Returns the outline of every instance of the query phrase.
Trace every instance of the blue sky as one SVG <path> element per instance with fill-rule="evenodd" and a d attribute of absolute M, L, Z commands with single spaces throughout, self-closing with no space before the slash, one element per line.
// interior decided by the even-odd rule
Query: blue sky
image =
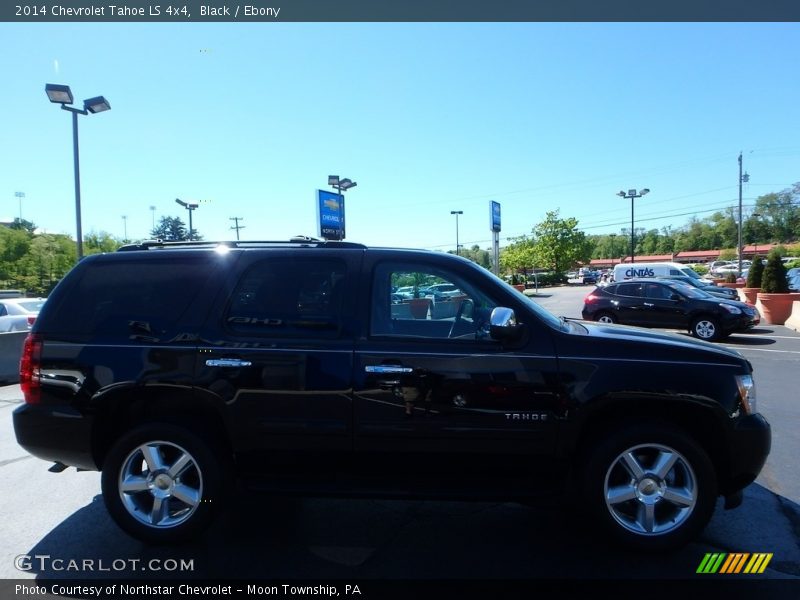
<path fill-rule="evenodd" d="M 79 118 L 84 232 L 104 230 L 122 238 L 125 214 L 129 239 L 148 237 L 154 214 L 187 217 L 174 198 L 203 203 L 194 214 L 194 226 L 208 239 L 235 239 L 229 217 L 244 217 L 242 239 L 284 239 L 297 233 L 316 235 L 314 195 L 333 173 L 359 182 L 347 195 L 348 239 L 368 244 L 453 249 L 455 242 L 454 210 L 464 211 L 459 221 L 461 243 L 489 246 L 489 201 L 502 203 L 503 237 L 525 234 L 551 209 L 576 218 L 586 233 L 616 233 L 630 224 L 630 202 L 614 195 L 620 190 L 648 187 L 652 192 L 636 203 L 636 227 L 680 227 L 693 215 L 702 218 L 737 202 L 738 153 L 742 150 L 750 181 L 743 189 L 746 208 L 759 195 L 784 189 L 800 179 L 799 24 L 545 23 L 423 23 L 303 24 L 281 23 L 30 24 L 0 23 L 0 70 L 5 81 L 0 152 L 0 218 L 20 216 L 16 192 L 23 192 L 22 216 L 49 232 L 75 234 L 71 121 L 68 114 L 46 100 L 45 83 L 70 84 L 77 101 L 101 94 L 110 100 L 112 111 Z"/>

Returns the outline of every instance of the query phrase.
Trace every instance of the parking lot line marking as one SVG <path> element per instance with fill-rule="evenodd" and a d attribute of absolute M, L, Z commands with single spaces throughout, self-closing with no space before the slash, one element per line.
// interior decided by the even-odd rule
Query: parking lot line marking
<path fill-rule="evenodd" d="M 757 351 L 766 352 L 779 353 L 800 354 L 800 351 L 780 350 L 776 350 L 757 348 L 745 347 L 737 345 L 725 345 L 724 347 L 741 351 Z"/>

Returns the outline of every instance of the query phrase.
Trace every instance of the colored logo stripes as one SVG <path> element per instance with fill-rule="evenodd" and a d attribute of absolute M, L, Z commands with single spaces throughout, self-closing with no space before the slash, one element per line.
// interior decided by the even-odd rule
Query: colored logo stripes
<path fill-rule="evenodd" d="M 696 573 L 703 574 L 759 574 L 763 573 L 773 557 L 773 553 L 707 553 L 697 569 Z"/>

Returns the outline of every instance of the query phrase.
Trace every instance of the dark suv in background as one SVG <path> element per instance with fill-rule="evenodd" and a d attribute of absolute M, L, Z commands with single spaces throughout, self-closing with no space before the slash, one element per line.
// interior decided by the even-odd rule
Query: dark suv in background
<path fill-rule="evenodd" d="M 584 319 L 608 323 L 617 323 L 636 326 L 687 330 L 697 338 L 708 341 L 717 341 L 735 332 L 745 331 L 760 323 L 760 315 L 754 306 L 738 301 L 730 300 L 711 295 L 697 288 L 673 280 L 648 278 L 637 280 L 629 280 L 594 289 L 584 300 L 582 315 Z"/>
<path fill-rule="evenodd" d="M 733 508 L 762 468 L 770 449 L 770 427 L 757 411 L 751 365 L 736 352 L 654 332 L 558 319 L 472 261 L 442 253 L 378 248 L 308 239 L 294 242 L 146 243 L 83 259 L 54 290 L 26 342 L 20 370 L 25 404 L 13 412 L 17 441 L 30 453 L 63 466 L 102 470 L 102 494 L 112 518 L 132 536 L 158 544 L 200 535 L 237 481 L 270 493 L 530 500 L 545 492 L 565 495 L 617 541 L 649 551 L 677 547 L 695 536 L 707 524 L 719 495 Z M 394 289 L 448 286 L 450 296 L 398 298 Z"/>

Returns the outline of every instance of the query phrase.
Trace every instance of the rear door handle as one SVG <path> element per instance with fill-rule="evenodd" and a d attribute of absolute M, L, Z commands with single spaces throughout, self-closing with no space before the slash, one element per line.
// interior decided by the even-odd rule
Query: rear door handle
<path fill-rule="evenodd" d="M 227 358 L 223 358 L 221 359 L 208 359 L 205 364 L 208 366 L 214 367 L 233 368 L 248 367 L 252 366 L 252 362 L 247 360 Z"/>
<path fill-rule="evenodd" d="M 413 369 L 409 367 L 405 367 L 394 365 L 369 365 L 365 367 L 365 372 L 375 374 L 395 374 L 412 373 Z"/>
<path fill-rule="evenodd" d="M 645 303 L 647 302 L 643 303 L 645 307 L 646 306 L 648 307 L 652 307 L 655 305 L 651 303 Z"/>

